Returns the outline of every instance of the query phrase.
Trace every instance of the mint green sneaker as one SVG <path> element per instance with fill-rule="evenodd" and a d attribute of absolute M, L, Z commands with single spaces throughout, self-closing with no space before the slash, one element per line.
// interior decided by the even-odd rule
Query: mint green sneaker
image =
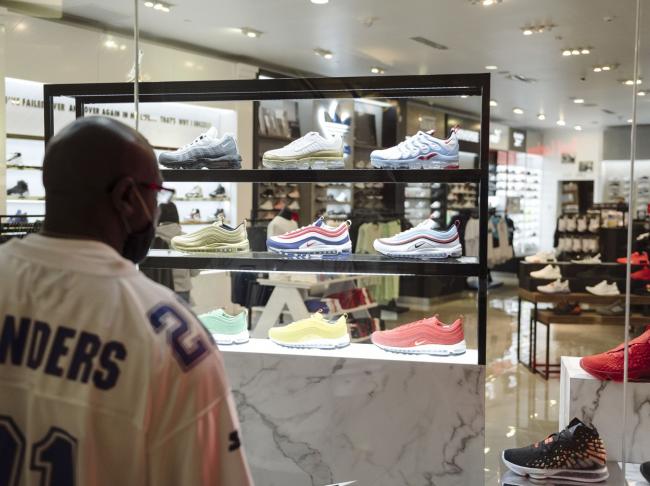
<path fill-rule="evenodd" d="M 198 316 L 200 320 L 211 334 L 217 343 L 222 345 L 241 344 L 249 341 L 249 333 L 247 323 L 247 312 L 244 311 L 234 316 L 229 315 L 221 309 L 218 309 Z"/>

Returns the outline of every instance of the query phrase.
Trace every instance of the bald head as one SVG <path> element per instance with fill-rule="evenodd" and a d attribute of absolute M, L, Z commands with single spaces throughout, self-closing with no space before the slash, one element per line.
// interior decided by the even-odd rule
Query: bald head
<path fill-rule="evenodd" d="M 64 237 L 84 237 L 103 241 L 120 250 L 131 228 L 141 227 L 156 208 L 156 195 L 147 185 L 160 184 L 161 180 L 154 152 L 147 140 L 135 130 L 122 123 L 106 117 L 88 117 L 78 119 L 65 127 L 50 140 L 47 146 L 43 163 L 43 180 L 46 196 L 46 218 L 43 232 Z"/>
<path fill-rule="evenodd" d="M 105 117 L 89 117 L 76 120 L 64 128 L 50 140 L 46 150 L 43 165 L 43 178 L 47 201 L 52 196 L 57 198 L 66 197 L 77 199 L 98 196 L 102 189 L 107 190 L 119 177 L 143 175 L 151 177 L 157 173 L 156 159 L 151 147 L 145 138 L 135 130 L 115 120 Z"/>

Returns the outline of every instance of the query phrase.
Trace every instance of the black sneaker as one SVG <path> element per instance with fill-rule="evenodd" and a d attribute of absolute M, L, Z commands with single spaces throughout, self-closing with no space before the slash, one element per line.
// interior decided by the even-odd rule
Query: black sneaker
<path fill-rule="evenodd" d="M 216 199 L 221 199 L 225 198 L 226 194 L 226 191 L 224 187 L 220 184 L 219 184 L 215 190 L 210 193 L 210 197 Z"/>
<path fill-rule="evenodd" d="M 29 189 L 27 183 L 23 180 L 19 180 L 14 187 L 7 190 L 7 195 L 17 195 L 21 198 L 25 197 L 29 193 Z"/>
<path fill-rule="evenodd" d="M 595 428 L 586 425 L 575 417 L 565 430 L 548 436 L 545 440 L 523 448 L 505 450 L 502 455 L 502 459 L 505 465 L 516 474 L 534 479 L 572 480 L 578 482 L 598 482 L 603 481 L 609 477 L 606 462 L 606 451 L 603 442 Z"/>
<path fill-rule="evenodd" d="M 646 462 L 640 465 L 640 471 L 642 475 L 646 481 L 650 482 L 650 462 Z"/>

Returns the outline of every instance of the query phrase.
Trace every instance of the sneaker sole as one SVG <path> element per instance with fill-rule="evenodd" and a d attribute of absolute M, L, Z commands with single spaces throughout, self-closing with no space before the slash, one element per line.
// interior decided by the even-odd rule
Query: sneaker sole
<path fill-rule="evenodd" d="M 325 338 L 321 340 L 307 341 L 299 343 L 295 343 L 283 342 L 270 338 L 271 341 L 281 346 L 289 348 L 310 349 L 334 349 L 346 347 L 350 344 L 350 339 L 349 334 L 341 338 L 331 339 Z"/>
<path fill-rule="evenodd" d="M 161 163 L 159 164 L 169 169 L 200 169 L 204 168 L 211 169 L 241 169 L 241 156 L 237 159 L 233 159 L 231 155 L 226 158 L 205 158 L 182 162 L 173 162 Z"/>
<path fill-rule="evenodd" d="M 299 258 L 301 257 L 308 258 L 311 256 L 338 255 L 348 255 L 352 253 L 350 248 L 341 249 L 339 248 L 331 248 L 308 250 L 302 250 L 280 249 L 268 248 L 269 251 L 273 253 Z"/>
<path fill-rule="evenodd" d="M 250 338 L 249 332 L 250 331 L 246 330 L 242 332 L 234 335 L 211 333 L 213 337 L 218 345 L 231 345 L 242 344 L 248 342 Z"/>
<path fill-rule="evenodd" d="M 530 468 L 516 465 L 506 460 L 502 452 L 502 461 L 509 469 L 518 475 L 523 476 L 527 476 L 533 479 L 542 480 L 551 479 L 560 480 L 572 480 L 578 482 L 595 483 L 605 481 L 609 476 L 607 466 L 594 470 L 554 469 L 544 469 Z"/>
<path fill-rule="evenodd" d="M 459 164 L 458 160 L 453 161 L 431 160 L 425 161 L 421 160 L 399 161 L 375 160 L 370 162 L 374 168 L 381 169 L 429 169 L 452 170 L 459 169 Z"/>
<path fill-rule="evenodd" d="M 381 250 L 376 250 L 384 256 L 403 258 L 424 259 L 436 259 L 457 258 L 462 256 L 462 248 L 459 246 L 451 249 L 439 250 L 431 250 L 429 249 L 425 251 L 396 252 Z"/>
<path fill-rule="evenodd" d="M 443 356 L 460 355 L 466 353 L 466 345 L 465 340 L 461 342 L 453 345 L 431 344 L 433 345 L 423 345 L 411 347 L 395 347 L 374 343 L 378 347 L 389 352 L 414 355 L 417 354 Z"/>
<path fill-rule="evenodd" d="M 317 158 L 311 158 L 284 160 L 273 160 L 263 159 L 262 165 L 266 168 L 272 169 L 303 170 L 312 169 L 316 170 L 339 169 L 344 169 L 344 163 L 343 159 L 337 158 L 329 158 L 319 157 Z"/>
<path fill-rule="evenodd" d="M 213 253 L 227 253 L 248 252 L 250 251 L 250 247 L 247 241 L 245 245 L 220 246 L 220 247 L 201 246 L 197 247 L 185 247 L 176 245 L 172 241 L 171 245 L 171 249 L 179 251 L 189 253 L 199 252 L 202 253 L 206 252 Z"/>

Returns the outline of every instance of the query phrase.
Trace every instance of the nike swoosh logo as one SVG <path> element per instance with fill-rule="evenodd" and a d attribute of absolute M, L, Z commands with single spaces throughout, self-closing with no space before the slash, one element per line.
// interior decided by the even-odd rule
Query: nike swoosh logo
<path fill-rule="evenodd" d="M 426 340 L 419 340 L 415 341 L 414 345 L 417 346 L 425 344 L 428 344 L 428 341 Z"/>
<path fill-rule="evenodd" d="M 426 242 L 419 242 L 415 244 L 415 248 L 419 248 L 426 244 Z"/>

